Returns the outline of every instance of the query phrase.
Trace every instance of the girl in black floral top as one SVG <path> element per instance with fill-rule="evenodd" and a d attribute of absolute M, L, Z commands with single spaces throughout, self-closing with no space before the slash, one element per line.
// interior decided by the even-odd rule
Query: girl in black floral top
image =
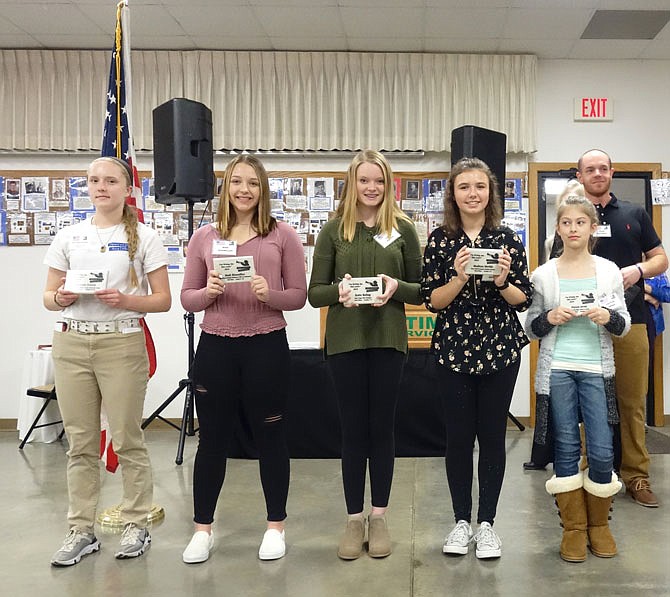
<path fill-rule="evenodd" d="M 519 369 L 522 349 L 529 342 L 515 313 L 528 308 L 532 294 L 523 244 L 512 230 L 500 225 L 502 210 L 497 182 L 489 167 L 478 158 L 463 158 L 452 168 L 445 201 L 444 225 L 432 233 L 425 248 L 421 290 L 425 305 L 430 311 L 438 313 L 430 351 L 436 356 L 447 427 L 446 467 L 456 524 L 445 540 L 443 553 L 465 555 L 474 536 L 471 525 L 474 441 L 476 437 L 479 445 L 478 478 L 479 482 L 478 531 L 474 537 L 477 558 L 492 558 L 501 556 L 501 540 L 492 528 L 504 475 L 506 419 Z M 498 249 L 498 272 L 489 276 L 465 273 L 472 248 Z"/>

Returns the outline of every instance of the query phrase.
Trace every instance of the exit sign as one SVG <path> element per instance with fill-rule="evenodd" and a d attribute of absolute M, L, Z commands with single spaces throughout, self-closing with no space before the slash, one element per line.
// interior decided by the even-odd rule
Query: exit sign
<path fill-rule="evenodd" d="M 613 121 L 613 102 L 610 98 L 604 97 L 583 97 L 574 99 L 574 121 Z"/>

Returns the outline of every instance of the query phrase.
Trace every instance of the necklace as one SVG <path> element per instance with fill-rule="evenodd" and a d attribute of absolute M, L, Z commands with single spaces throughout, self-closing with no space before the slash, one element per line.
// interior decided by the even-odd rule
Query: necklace
<path fill-rule="evenodd" d="M 99 248 L 100 253 L 106 253 L 108 245 L 111 241 L 120 225 L 121 224 L 116 224 L 113 228 L 108 238 L 104 242 L 100 235 L 99 229 L 97 225 L 95 226 L 96 234 L 100 242 L 100 250 Z"/>

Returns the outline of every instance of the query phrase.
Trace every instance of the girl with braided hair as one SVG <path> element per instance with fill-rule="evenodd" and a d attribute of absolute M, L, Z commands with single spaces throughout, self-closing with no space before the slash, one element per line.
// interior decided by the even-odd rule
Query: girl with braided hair
<path fill-rule="evenodd" d="M 63 229 L 57 234 L 47 252 L 44 262 L 49 268 L 42 302 L 49 311 L 62 311 L 62 320 L 57 323 L 53 339 L 53 357 L 58 400 L 69 445 L 67 474 L 69 495 L 68 521 L 70 529 L 61 548 L 52 556 L 53 566 L 69 566 L 78 563 L 82 556 L 98 551 L 101 545 L 93 532 L 100 486 L 99 470 L 100 409 L 104 405 L 123 476 L 123 498 L 120 515 L 126 524 L 115 558 L 122 559 L 140 556 L 149 546 L 151 539 L 146 526 L 152 505 L 153 489 L 151 466 L 141 427 L 143 408 L 149 369 L 144 334 L 140 321 L 146 313 L 167 311 L 171 305 L 166 252 L 156 233 L 138 222 L 134 208 L 125 203 L 131 187 L 131 171 L 125 162 L 113 157 L 102 157 L 93 161 L 88 169 L 88 189 L 95 213 L 92 219 Z M 107 279 L 102 288 L 88 294 L 65 284 L 66 273 L 89 272 L 91 278 Z"/>

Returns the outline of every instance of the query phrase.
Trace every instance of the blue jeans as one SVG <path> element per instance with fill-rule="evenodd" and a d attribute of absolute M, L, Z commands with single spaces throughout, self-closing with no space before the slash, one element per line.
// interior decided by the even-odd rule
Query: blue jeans
<path fill-rule="evenodd" d="M 578 474 L 581 444 L 579 428 L 579 421 L 583 421 L 586 437 L 586 448 L 589 465 L 589 478 L 596 483 L 610 483 L 613 466 L 613 431 L 608 422 L 606 400 L 603 377 L 599 374 L 565 370 L 551 370 L 551 391 L 550 406 L 555 445 L 554 458 L 555 473 L 558 478 Z"/>

